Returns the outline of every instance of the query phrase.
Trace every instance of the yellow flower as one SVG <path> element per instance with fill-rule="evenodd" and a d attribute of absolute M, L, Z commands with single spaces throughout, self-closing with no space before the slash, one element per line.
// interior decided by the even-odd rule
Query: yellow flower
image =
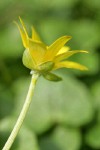
<path fill-rule="evenodd" d="M 46 79 L 56 81 L 61 80 L 61 78 L 51 73 L 51 71 L 61 68 L 70 68 L 82 70 L 86 70 L 88 69 L 84 66 L 78 63 L 67 60 L 65 60 L 74 54 L 79 53 L 88 53 L 87 51 L 83 50 L 70 50 L 70 48 L 66 46 L 64 46 L 71 38 L 71 36 L 63 36 L 57 39 L 54 43 L 49 46 L 45 45 L 41 40 L 39 36 L 35 30 L 33 26 L 32 29 L 32 36 L 31 38 L 29 37 L 25 26 L 24 23 L 20 17 L 19 17 L 21 25 L 21 27 L 16 23 L 19 29 L 24 47 L 25 47 L 25 50 L 23 54 L 23 64 L 28 68 L 34 71 L 36 71 L 38 72 L 46 78 Z"/>

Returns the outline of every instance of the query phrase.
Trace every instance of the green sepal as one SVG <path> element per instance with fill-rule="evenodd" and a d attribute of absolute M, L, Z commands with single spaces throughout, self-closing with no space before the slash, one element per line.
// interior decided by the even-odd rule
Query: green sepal
<path fill-rule="evenodd" d="M 50 81 L 52 81 L 57 82 L 62 80 L 62 78 L 52 73 L 48 72 L 46 73 L 44 73 L 43 76 L 44 78 Z"/>
<path fill-rule="evenodd" d="M 24 66 L 25 66 L 30 69 L 33 70 L 35 70 L 35 63 L 28 49 L 26 49 L 23 54 L 22 63 L 23 61 Z"/>
<path fill-rule="evenodd" d="M 38 71 L 43 72 L 47 72 L 51 70 L 52 70 L 53 66 L 54 66 L 54 62 L 50 61 L 43 63 L 38 66 Z"/>

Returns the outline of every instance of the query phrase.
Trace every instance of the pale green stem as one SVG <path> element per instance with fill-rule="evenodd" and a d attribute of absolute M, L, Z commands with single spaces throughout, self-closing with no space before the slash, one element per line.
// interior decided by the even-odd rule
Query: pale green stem
<path fill-rule="evenodd" d="M 39 75 L 38 73 L 33 73 L 29 89 L 27 95 L 26 99 L 20 114 L 16 123 L 9 137 L 2 150 L 9 150 L 11 147 L 19 131 L 21 127 L 25 117 L 30 105 L 32 98 L 32 97 L 36 83 L 37 79 L 38 79 Z"/>

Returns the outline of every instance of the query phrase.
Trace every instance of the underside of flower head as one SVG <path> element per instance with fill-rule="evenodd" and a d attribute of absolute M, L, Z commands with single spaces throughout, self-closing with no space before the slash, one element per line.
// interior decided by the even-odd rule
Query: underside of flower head
<path fill-rule="evenodd" d="M 89 53 L 85 50 L 69 50 L 71 49 L 67 46 L 64 45 L 71 39 L 71 36 L 63 36 L 57 39 L 54 43 L 49 46 L 43 43 L 36 31 L 34 27 L 32 27 L 32 35 L 33 36 L 29 37 L 25 26 L 24 23 L 20 17 L 19 17 L 21 25 L 20 27 L 19 24 L 15 22 L 17 25 L 19 29 L 21 36 L 23 44 L 23 45 L 25 48 L 25 50 L 23 54 L 23 64 L 28 68 L 32 70 L 38 71 L 39 73 L 43 75 L 46 79 L 54 81 L 58 81 L 62 79 L 61 78 L 51 73 L 52 70 L 54 70 L 62 68 L 70 68 L 82 70 L 87 70 L 87 67 L 84 66 L 78 63 L 66 60 L 68 58 L 74 54 L 79 53 Z"/>

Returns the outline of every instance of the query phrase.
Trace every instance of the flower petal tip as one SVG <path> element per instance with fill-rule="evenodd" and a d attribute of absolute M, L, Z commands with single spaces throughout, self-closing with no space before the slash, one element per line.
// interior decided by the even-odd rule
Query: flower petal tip
<path fill-rule="evenodd" d="M 19 17 L 20 23 L 22 20 L 20 16 L 19 15 L 18 19 Z"/>
<path fill-rule="evenodd" d="M 65 37 L 70 40 L 71 38 L 72 40 L 72 36 L 68 36 L 66 35 Z"/>
<path fill-rule="evenodd" d="M 84 71 L 88 71 L 89 69 L 88 68 L 84 66 L 81 70 Z"/>
<path fill-rule="evenodd" d="M 81 50 L 85 53 L 89 53 L 89 51 L 85 50 Z"/>

